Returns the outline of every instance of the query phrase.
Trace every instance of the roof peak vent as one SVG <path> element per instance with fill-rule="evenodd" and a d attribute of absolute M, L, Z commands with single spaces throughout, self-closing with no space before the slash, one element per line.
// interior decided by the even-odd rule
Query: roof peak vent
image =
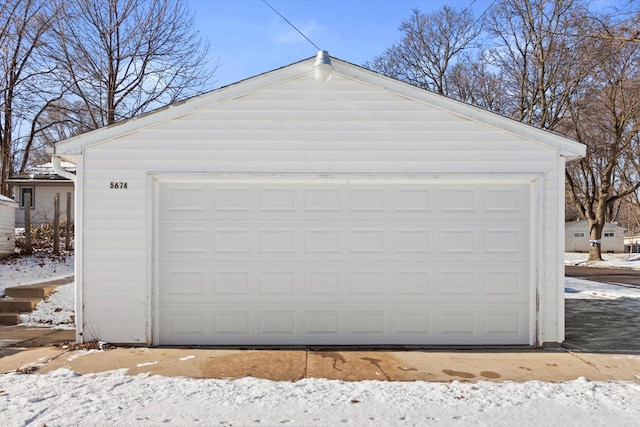
<path fill-rule="evenodd" d="M 331 78 L 333 69 L 328 51 L 320 50 L 317 54 L 316 60 L 314 66 L 314 75 L 316 81 L 324 82 L 328 82 Z"/>

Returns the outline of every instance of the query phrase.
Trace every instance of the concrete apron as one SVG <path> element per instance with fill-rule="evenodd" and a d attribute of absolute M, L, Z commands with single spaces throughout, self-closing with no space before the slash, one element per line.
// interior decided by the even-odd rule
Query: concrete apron
<path fill-rule="evenodd" d="M 578 353 L 559 350 L 548 350 L 513 352 L 469 351 L 448 352 L 426 351 L 316 351 L 294 350 L 222 350 L 155 348 L 120 348 L 109 350 L 82 350 L 68 351 L 55 347 L 39 347 L 0 356 L 0 372 L 16 371 L 46 373 L 61 368 L 68 368 L 83 375 L 125 368 L 128 375 L 144 374 L 201 378 L 230 379 L 252 377 L 280 381 L 293 381 L 305 378 L 322 378 L 351 381 L 371 380 L 394 381 L 513 381 L 520 382 L 532 380 L 549 381 L 568 381 L 583 377 L 596 381 L 620 380 L 640 382 L 640 355 L 626 355 Z"/>

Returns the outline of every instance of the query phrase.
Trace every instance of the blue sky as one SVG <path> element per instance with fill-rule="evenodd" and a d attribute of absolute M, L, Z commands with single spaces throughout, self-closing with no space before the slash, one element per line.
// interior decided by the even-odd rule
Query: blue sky
<path fill-rule="evenodd" d="M 195 28 L 210 39 L 212 59 L 219 60 L 219 65 L 215 78 L 215 87 L 226 85 L 316 55 L 317 49 L 301 36 L 260 0 L 189 0 L 190 9 L 195 13 Z M 444 3 L 461 10 L 470 5 L 475 15 L 479 15 L 491 4 L 491 0 L 409 0 L 266 0 L 323 50 L 328 50 L 332 56 L 360 65 L 381 53 L 400 37 L 399 26 L 415 7 L 425 13 L 440 9 Z"/>

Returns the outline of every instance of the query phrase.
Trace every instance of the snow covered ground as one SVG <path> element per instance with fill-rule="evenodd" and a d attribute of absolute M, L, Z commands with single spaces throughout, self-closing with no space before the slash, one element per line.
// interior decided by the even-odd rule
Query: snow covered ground
<path fill-rule="evenodd" d="M 615 268 L 636 269 L 640 270 L 640 254 L 602 254 L 603 261 L 587 262 L 589 253 L 565 253 L 565 265 L 582 265 L 592 267 Z"/>
<path fill-rule="evenodd" d="M 624 297 L 629 298 L 635 298 L 639 299 L 638 303 L 640 303 L 640 288 L 638 287 L 609 284 L 596 282 L 575 278 L 565 277 L 565 299 L 615 299 Z"/>
<path fill-rule="evenodd" d="M 8 287 L 28 284 L 71 276 L 74 274 L 74 255 L 56 257 L 42 253 L 38 253 L 30 256 L 16 257 L 11 257 L 0 260 L 0 295 L 4 295 L 4 289 Z"/>
<path fill-rule="evenodd" d="M 62 256 L 56 257 L 40 253 L 17 258 L 13 257 L 0 260 L 0 296 L 4 294 L 4 289 L 13 286 L 24 285 L 68 277 L 74 275 L 74 256 Z M 60 329 L 75 329 L 74 298 L 73 284 L 61 286 L 46 300 L 40 303 L 35 311 L 21 316 L 22 324 L 26 326 L 48 326 Z"/>
<path fill-rule="evenodd" d="M 55 292 L 39 304 L 33 312 L 21 315 L 21 324 L 24 326 L 52 327 L 58 329 L 75 329 L 74 288 L 74 284 L 72 283 L 57 287 Z"/>
<path fill-rule="evenodd" d="M 294 382 L 276 382 L 251 378 L 235 380 L 207 380 L 141 375 L 128 377 L 122 370 L 81 376 L 67 369 L 61 369 L 45 375 L 11 373 L 0 377 L 0 409 L 3 426 L 130 425 L 220 425 L 224 426 L 268 425 L 320 426 L 345 424 L 359 426 L 441 426 L 480 425 L 503 426 L 589 425 L 637 426 L 640 418 L 640 384 L 623 382 L 591 382 L 585 379 L 559 383 L 533 381 L 523 383 L 501 382 L 480 382 L 476 383 L 388 382 L 373 381 L 349 382 L 321 379 L 306 379 Z"/>
<path fill-rule="evenodd" d="M 640 384 L 625 382 L 591 382 L 585 379 L 556 383 L 533 381 L 523 383 L 501 382 L 450 383 L 365 381 L 349 382 L 321 379 L 306 379 L 294 382 L 276 382 L 251 378 L 235 380 L 210 380 L 142 375 L 132 376 L 121 370 L 81 376 L 67 369 L 61 369 L 48 374 L 30 374 L 12 373 L 0 375 L 0 424 L 8 426 L 119 425 L 279 425 L 318 426 L 344 424 L 361 426 L 486 425 L 496 426 L 529 425 L 599 425 L 636 426 L 640 417 Z M 64 285 L 32 314 L 23 318 L 24 323 L 71 328 L 69 321 L 73 311 L 73 285 Z M 0 263 L 0 283 L 10 286 L 72 273 L 73 258 L 58 266 L 31 261 L 24 265 Z M 568 278 L 565 283 L 567 298 L 640 298 L 640 289 Z"/>

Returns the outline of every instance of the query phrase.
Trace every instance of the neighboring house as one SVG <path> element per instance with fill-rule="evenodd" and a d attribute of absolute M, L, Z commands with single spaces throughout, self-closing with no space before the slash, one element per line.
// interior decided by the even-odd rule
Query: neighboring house
<path fill-rule="evenodd" d="M 590 248 L 590 231 L 588 221 L 584 220 L 565 222 L 565 252 L 589 252 Z M 606 223 L 603 229 L 601 241 L 601 251 L 604 253 L 620 253 L 624 252 L 624 244 L 625 229 L 617 224 Z"/>
<path fill-rule="evenodd" d="M 640 235 L 636 234 L 633 234 L 625 236 L 624 241 L 624 252 L 627 253 L 640 253 Z"/>
<path fill-rule="evenodd" d="M 0 259 L 15 253 L 15 217 L 18 204 L 13 200 L 0 194 Z"/>
<path fill-rule="evenodd" d="M 564 341 L 564 163 L 585 155 L 582 144 L 387 77 L 329 56 L 307 59 L 130 120 L 56 143 L 53 157 L 77 163 L 76 292 L 77 340 L 152 345 L 509 345 L 552 346 Z"/>
<path fill-rule="evenodd" d="M 14 198 L 19 204 L 19 208 L 16 214 L 16 227 L 24 227 L 25 203 L 27 193 L 31 196 L 31 226 L 39 226 L 43 224 L 52 224 L 54 216 L 54 197 L 56 193 L 60 193 L 60 221 L 66 220 L 67 194 L 71 194 L 72 200 L 71 209 L 69 213 L 73 221 L 73 209 L 74 185 L 72 181 L 55 173 L 51 162 L 36 166 L 27 172 L 11 176 L 8 182 L 12 185 Z M 68 162 L 63 162 L 62 166 L 67 172 L 75 173 L 76 165 Z"/>

